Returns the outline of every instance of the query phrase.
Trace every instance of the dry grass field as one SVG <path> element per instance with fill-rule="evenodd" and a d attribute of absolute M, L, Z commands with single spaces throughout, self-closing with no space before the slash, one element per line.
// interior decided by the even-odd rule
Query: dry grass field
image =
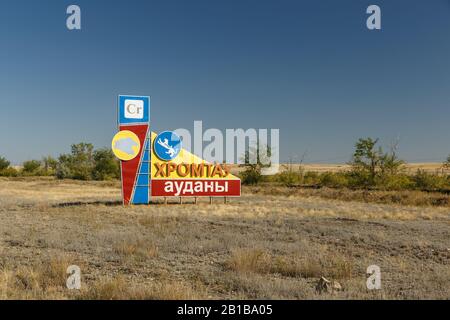
<path fill-rule="evenodd" d="M 305 171 L 326 172 L 337 172 L 351 169 L 351 166 L 346 164 L 304 164 L 302 166 Z M 408 173 L 413 173 L 420 169 L 421 170 L 431 173 L 438 172 L 442 169 L 442 163 L 408 163 L 403 166 L 404 171 Z M 296 167 L 300 167 L 297 164 Z"/>
<path fill-rule="evenodd" d="M 341 172 L 350 170 L 351 166 L 347 164 L 327 164 L 323 163 L 319 164 L 313 163 L 307 163 L 303 164 L 280 165 L 282 170 L 290 166 L 290 169 L 295 171 L 300 169 L 300 168 L 307 172 L 308 171 L 316 172 L 320 173 L 331 172 Z M 414 173 L 419 169 L 429 173 L 434 173 L 442 171 L 442 163 L 408 163 L 401 166 L 405 173 Z M 232 165 L 232 172 L 237 173 L 242 172 L 243 168 L 236 165 Z"/>
<path fill-rule="evenodd" d="M 388 200 L 385 195 L 330 194 L 331 190 L 313 191 L 263 187 L 243 188 L 243 196 L 226 204 L 218 198 L 211 206 L 206 198 L 195 206 L 189 198 L 180 206 L 176 200 L 166 205 L 161 202 L 148 206 L 123 207 L 120 203 L 119 183 L 60 181 L 43 179 L 0 179 L 0 299 L 256 299 L 450 299 L 450 206 L 419 201 L 416 206 Z M 373 264 L 379 265 L 382 273 L 382 290 L 369 291 L 366 287 L 366 268 Z M 82 290 L 68 290 L 65 285 L 67 276 L 66 269 L 70 265 L 79 265 L 82 273 Z M 316 291 L 316 285 L 321 276 L 341 283 L 342 290 L 330 293 Z M 429 196 L 414 194 L 414 198 Z"/>

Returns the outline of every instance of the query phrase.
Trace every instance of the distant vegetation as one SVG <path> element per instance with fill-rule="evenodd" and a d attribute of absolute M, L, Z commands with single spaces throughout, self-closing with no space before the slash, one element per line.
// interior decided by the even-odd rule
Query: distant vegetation
<path fill-rule="evenodd" d="M 119 162 L 115 157 L 111 150 L 106 148 L 95 150 L 92 144 L 86 143 L 80 143 L 71 146 L 71 153 L 60 155 L 56 169 L 56 177 L 60 179 L 68 178 L 82 180 L 107 180 L 118 179 L 120 175 L 120 167 Z"/>
<path fill-rule="evenodd" d="M 320 173 L 306 170 L 301 166 L 294 170 L 294 166 L 290 164 L 284 165 L 284 171 L 272 176 L 261 175 L 267 159 L 261 159 L 259 153 L 259 146 L 246 152 L 243 157 L 244 163 L 244 169 L 240 174 L 243 184 L 250 185 L 257 185 L 261 183 L 275 184 L 290 187 L 318 187 L 382 190 L 417 190 L 450 192 L 450 154 L 442 165 L 441 169 L 431 173 L 423 170 L 418 170 L 413 174 L 405 172 L 404 167 L 405 162 L 397 157 L 397 145 L 390 146 L 389 151 L 384 151 L 379 145 L 379 139 L 366 138 L 358 140 L 355 144 L 355 149 L 349 163 L 350 169 L 346 171 Z M 24 162 L 20 169 L 13 167 L 5 157 L 0 157 L 0 176 L 12 177 L 25 176 L 54 176 L 60 179 L 95 180 L 112 180 L 120 178 L 120 164 L 109 148 L 95 149 L 91 143 L 79 143 L 71 146 L 71 152 L 67 154 L 62 154 L 56 159 L 49 156 L 39 160 L 31 160 Z M 271 151 L 269 147 L 263 147 L 267 149 L 264 156 L 270 158 Z M 251 163 L 250 159 L 256 159 L 256 164 Z"/>
<path fill-rule="evenodd" d="M 263 180 L 262 170 L 270 165 L 268 164 L 271 156 L 271 151 L 270 147 L 266 146 L 261 146 L 261 148 L 266 149 L 266 152 L 259 152 L 260 148 L 259 142 L 255 148 L 249 148 L 245 153 L 243 158 L 245 169 L 240 174 L 243 184 L 252 185 L 256 185 Z"/>
<path fill-rule="evenodd" d="M 432 173 L 421 170 L 417 170 L 414 174 L 406 173 L 404 169 L 405 162 L 397 157 L 397 145 L 391 146 L 390 150 L 386 152 L 378 145 L 378 139 L 367 138 L 358 140 L 355 145 L 355 149 L 350 162 L 351 169 L 346 171 L 338 172 L 329 172 L 321 173 L 310 171 L 305 171 L 302 166 L 294 170 L 294 166 L 291 164 L 284 165 L 284 170 L 273 176 L 261 176 L 260 170 L 256 170 L 254 165 L 245 165 L 246 169 L 241 173 L 241 177 L 244 184 L 253 185 L 263 182 L 282 185 L 290 187 L 302 186 L 307 187 L 322 187 L 339 188 L 362 189 L 385 190 L 410 190 L 439 191 L 450 192 L 450 154 L 443 164 L 441 170 Z"/>
<path fill-rule="evenodd" d="M 79 143 L 71 146 L 71 153 L 67 154 L 62 154 L 56 159 L 49 156 L 45 157 L 41 160 L 31 160 L 24 162 L 21 168 L 17 169 L 10 166 L 10 162 L 0 156 L 0 176 L 12 177 L 23 176 L 54 176 L 60 179 L 95 180 L 112 180 L 120 178 L 120 166 L 119 162 L 115 157 L 111 150 L 105 148 L 94 150 L 93 144 L 87 143 Z"/>

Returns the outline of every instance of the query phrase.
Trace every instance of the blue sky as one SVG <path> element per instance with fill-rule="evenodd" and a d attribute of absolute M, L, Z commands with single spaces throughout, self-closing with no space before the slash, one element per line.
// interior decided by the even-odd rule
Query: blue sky
<path fill-rule="evenodd" d="M 409 161 L 442 161 L 450 152 L 450 0 L 419 1 L 409 0 L 386 1 L 342 0 L 281 1 L 220 0 L 165 1 L 47 0 L 1 0 L 0 5 L 0 109 L 0 153 L 17 164 L 25 160 L 68 152 L 70 144 L 82 141 L 92 142 L 97 147 L 109 146 L 116 129 L 116 102 L 118 94 L 148 95 L 152 97 L 152 130 L 159 131 L 180 128 L 192 129 L 194 120 L 203 120 L 204 128 L 279 128 L 281 137 L 280 153 L 283 161 L 306 153 L 306 162 L 348 162 L 357 137 L 379 137 L 385 145 L 396 138 L 400 139 L 400 156 Z M 382 31 L 369 31 L 366 27 L 366 7 L 375 3 L 382 8 Z M 82 13 L 82 31 L 69 31 L 66 27 L 66 7 L 71 4 L 80 5 Z"/>

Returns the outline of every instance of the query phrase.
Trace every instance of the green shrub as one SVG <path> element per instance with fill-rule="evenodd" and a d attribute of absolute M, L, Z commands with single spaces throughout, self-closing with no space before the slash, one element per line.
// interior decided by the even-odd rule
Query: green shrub
<path fill-rule="evenodd" d="M 14 177 L 18 176 L 19 173 L 18 172 L 15 168 L 10 167 L 10 163 L 6 158 L 2 157 L 0 157 L 0 176 L 7 177 Z"/>
<path fill-rule="evenodd" d="M 446 169 L 450 168 L 450 154 L 446 159 L 446 161 L 444 163 L 444 167 L 448 168 Z"/>
<path fill-rule="evenodd" d="M 260 168 L 256 166 L 248 166 L 245 170 L 240 173 L 241 180 L 244 185 L 257 185 L 260 181 L 261 183 L 262 179 L 261 168 Z"/>
<path fill-rule="evenodd" d="M 69 161 L 64 154 L 59 157 L 59 160 L 58 165 L 56 170 L 55 175 L 58 179 L 68 179 L 72 177 Z"/>
<path fill-rule="evenodd" d="M 242 156 L 242 160 L 244 161 L 244 165 L 245 169 L 240 175 L 243 184 L 251 185 L 255 185 L 264 180 L 264 178 L 261 171 L 265 168 L 270 167 L 270 159 L 272 152 L 271 148 L 266 145 L 262 146 L 261 147 L 258 140 L 256 147 L 250 147 Z M 260 148 L 264 151 L 266 152 L 260 152 Z"/>
<path fill-rule="evenodd" d="M 300 184 L 302 181 L 302 177 L 300 177 L 297 173 L 290 171 L 285 171 L 278 174 L 277 178 L 279 182 L 286 186 L 292 186 L 298 184 Z"/>
<path fill-rule="evenodd" d="M 415 184 L 413 178 L 409 175 L 405 174 L 401 174 L 391 175 L 388 174 L 376 179 L 376 186 L 380 189 L 389 191 L 390 190 L 402 190 L 415 188 L 414 187 Z"/>
<path fill-rule="evenodd" d="M 10 166 L 10 162 L 5 158 L 4 157 L 0 157 L 0 171 L 2 171 L 6 169 Z"/>
<path fill-rule="evenodd" d="M 16 177 L 20 174 L 19 173 L 16 169 L 11 167 L 8 167 L 0 171 L 0 176 L 5 177 Z"/>
<path fill-rule="evenodd" d="M 57 174 L 56 173 L 56 172 L 58 165 L 58 161 L 52 157 L 51 156 L 47 156 L 42 159 L 43 174 L 48 176 Z"/>
<path fill-rule="evenodd" d="M 71 154 L 64 154 L 59 157 L 58 162 L 56 173 L 57 178 L 61 179 L 68 178 L 80 180 L 88 180 L 92 179 L 93 170 L 95 165 L 93 153 L 93 145 L 89 143 L 81 143 L 72 145 L 71 150 Z"/>
<path fill-rule="evenodd" d="M 118 179 L 120 176 L 120 164 L 116 157 L 114 156 L 113 152 L 109 149 L 103 148 L 105 149 L 99 149 L 94 152 L 94 162 L 95 164 L 93 170 L 92 175 L 95 180 L 107 180 Z"/>
<path fill-rule="evenodd" d="M 318 185 L 320 182 L 320 176 L 317 172 L 309 171 L 305 173 L 303 179 L 303 183 L 307 185 Z"/>
<path fill-rule="evenodd" d="M 346 187 L 350 184 L 348 178 L 345 173 L 339 173 L 325 172 L 319 176 L 320 178 L 320 185 L 328 187 L 338 188 L 341 187 Z"/>
<path fill-rule="evenodd" d="M 416 173 L 412 178 L 414 182 L 415 189 L 426 190 L 442 190 L 448 188 L 448 176 L 444 176 L 427 172 L 419 169 Z"/>
<path fill-rule="evenodd" d="M 31 160 L 23 163 L 23 167 L 22 171 L 23 175 L 30 176 L 36 176 L 44 174 L 41 166 L 41 162 L 37 160 Z"/>
<path fill-rule="evenodd" d="M 303 178 L 304 174 L 300 171 L 295 171 L 287 170 L 289 171 L 284 171 L 278 174 L 277 177 L 277 181 L 281 183 L 286 186 L 292 186 L 300 184 L 302 184 L 304 179 Z"/>
<path fill-rule="evenodd" d="M 378 139 L 367 138 L 365 139 L 360 138 L 355 145 L 355 150 L 350 165 L 352 166 L 351 185 L 355 187 L 366 187 L 376 186 L 378 180 L 382 180 L 388 176 L 394 176 L 400 173 L 401 168 L 404 163 L 405 162 L 397 157 L 397 145 L 392 145 L 390 152 L 384 152 L 382 148 L 378 146 Z"/>
<path fill-rule="evenodd" d="M 373 185 L 373 182 L 371 176 L 368 172 L 364 170 L 360 170 L 353 168 L 352 171 L 348 172 L 347 174 L 348 182 L 348 186 L 351 188 L 367 188 Z"/>

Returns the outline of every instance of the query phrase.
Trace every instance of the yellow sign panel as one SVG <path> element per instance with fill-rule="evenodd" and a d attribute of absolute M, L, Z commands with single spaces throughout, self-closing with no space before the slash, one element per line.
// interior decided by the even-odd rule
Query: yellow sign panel
<path fill-rule="evenodd" d="M 211 164 L 182 148 L 177 157 L 169 161 L 160 160 L 154 153 L 153 147 L 151 161 L 152 166 L 151 171 L 153 181 L 154 180 L 181 179 L 192 179 L 233 180 L 239 180 L 239 178 L 231 174 L 229 166 L 222 164 Z M 152 132 L 151 136 L 152 146 L 157 135 Z"/>
<path fill-rule="evenodd" d="M 134 159 L 139 153 L 141 149 L 141 144 L 139 139 L 137 135 L 131 131 L 125 130 L 118 132 L 114 137 L 112 141 L 112 151 L 116 157 L 123 161 L 128 161 Z"/>

